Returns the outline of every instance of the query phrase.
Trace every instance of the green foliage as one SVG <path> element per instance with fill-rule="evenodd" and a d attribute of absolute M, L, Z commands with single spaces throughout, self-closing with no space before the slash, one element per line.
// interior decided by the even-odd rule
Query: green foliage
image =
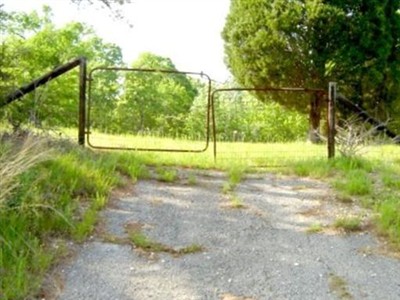
<path fill-rule="evenodd" d="M 178 175 L 177 171 L 173 169 L 170 169 L 159 167 L 156 170 L 156 171 L 158 175 L 157 179 L 160 181 L 167 182 L 173 182 L 177 180 L 178 179 Z"/>
<path fill-rule="evenodd" d="M 348 232 L 360 231 L 361 229 L 361 219 L 358 217 L 340 217 L 335 220 L 334 225 L 335 228 L 342 229 Z"/>
<path fill-rule="evenodd" d="M 233 164 L 229 170 L 229 182 L 231 185 L 232 186 L 236 187 L 240 182 L 243 178 L 246 171 L 246 167 L 242 165 Z"/>
<path fill-rule="evenodd" d="M 319 223 L 315 223 L 311 225 L 309 226 L 311 227 L 307 228 L 306 232 L 312 234 L 318 233 L 322 231 L 323 231 L 323 226 Z"/>
<path fill-rule="evenodd" d="M 353 300 L 354 298 L 348 289 L 348 285 L 347 281 L 343 278 L 333 273 L 330 273 L 328 279 L 328 283 L 330 291 L 338 297 L 338 299 L 345 300 Z"/>
<path fill-rule="evenodd" d="M 236 195 L 232 193 L 229 195 L 230 201 L 230 207 L 236 209 L 241 209 L 246 207 L 241 199 Z"/>
<path fill-rule="evenodd" d="M 93 29 L 83 24 L 75 22 L 68 24 L 61 28 L 57 28 L 51 21 L 51 9 L 45 6 L 42 16 L 35 12 L 29 14 L 23 13 L 15 13 L 7 22 L 7 30 L 4 41 L 2 56 L 2 71 L 4 75 L 1 81 L 4 86 L 5 94 L 42 75 L 46 72 L 79 56 L 85 56 L 89 61 L 89 68 L 101 65 L 117 65 L 122 63 L 122 56 L 120 48 L 115 45 L 106 43 L 94 33 Z M 47 85 L 24 97 L 23 101 L 19 101 L 5 108 L 4 116 L 16 129 L 23 124 L 30 123 L 37 127 L 52 126 L 77 127 L 78 81 L 77 71 L 75 70 L 56 79 Z M 109 98 L 117 93 L 116 88 L 112 83 L 116 78 L 111 74 L 107 74 L 101 77 L 102 87 L 99 92 L 108 95 L 108 99 L 97 95 L 96 101 L 101 103 L 101 109 L 108 114 L 113 103 Z M 105 124 L 95 124 L 100 127 Z"/>
<path fill-rule="evenodd" d="M 49 160 L 38 162 L 26 169 L 20 170 L 21 165 L 13 164 L 18 171 L 14 182 L 19 183 L 7 195 L 0 208 L 0 250 L 1 290 L 5 299 L 21 299 L 34 297 L 39 288 L 45 273 L 61 254 L 57 249 L 63 248 L 48 242 L 54 238 L 73 238 L 80 242 L 90 234 L 98 218 L 97 212 L 106 204 L 110 190 L 123 183 L 121 175 L 130 177 L 134 181 L 138 178 L 148 177 L 149 172 L 146 165 L 166 165 L 170 166 L 183 165 L 187 167 L 212 168 L 220 168 L 227 171 L 229 178 L 227 184 L 229 188 L 228 194 L 231 207 L 243 207 L 242 201 L 234 193 L 234 189 L 243 178 L 248 166 L 244 164 L 239 164 L 236 157 L 224 163 L 213 164 L 211 153 L 199 154 L 154 153 L 104 152 L 95 152 L 64 143 L 62 146 L 51 140 L 48 144 L 53 152 Z M 341 183 L 335 186 L 346 192 L 351 185 L 350 193 L 359 194 L 366 185 L 368 193 L 361 197 L 369 199 L 371 207 L 378 213 L 376 221 L 382 232 L 386 234 L 393 243 L 399 245 L 399 196 L 398 175 L 400 171 L 399 159 L 389 162 L 387 156 L 369 160 L 357 158 L 337 158 L 330 160 L 312 160 L 300 163 L 290 171 L 307 176 L 316 176 Z M 0 147 L 0 162 L 16 161 L 9 158 L 22 149 L 21 139 L 17 139 L 16 144 L 8 140 L 2 140 Z M 200 251 L 201 246 L 194 244 L 181 249 L 176 249 L 163 245 L 169 254 L 178 255 Z M 286 151 L 294 152 L 300 147 L 306 147 L 304 143 L 282 145 Z M 346 220 L 338 227 L 356 227 L 362 221 Z M 35 150 L 24 155 L 34 155 L 38 153 L 47 153 L 45 143 Z M 142 238 L 142 245 L 156 243 L 146 237 Z M 125 243 L 128 241 L 115 239 L 116 242 Z M 358 177 L 362 178 L 360 185 L 356 179 Z M 320 230 L 317 225 L 311 231 Z M 232 148 L 230 143 L 224 146 Z M 372 184 L 372 190 L 367 184 Z M 252 143 L 251 147 L 258 146 Z M 6 189 L 1 188 L 0 193 Z M 5 169 L 3 164 L 0 169 Z"/>
<path fill-rule="evenodd" d="M 14 174 L 12 188 L 4 195 L 0 208 L 0 267 L 2 280 L 0 288 L 3 299 L 23 299 L 35 296 L 39 289 L 46 271 L 56 260 L 60 254 L 56 244 L 49 243 L 52 237 L 73 237 L 78 241 L 84 240 L 92 231 L 97 220 L 97 212 L 106 204 L 110 189 L 120 183 L 120 177 L 116 170 L 120 168 L 124 160 L 116 160 L 114 156 L 96 154 L 87 150 L 70 147 L 69 152 L 52 142 L 53 155 L 45 161 L 40 160 L 34 164 L 37 153 L 49 153 L 44 147 L 46 143 L 28 145 L 21 147 L 18 142 L 5 141 L 0 148 L 0 154 L 2 165 L 1 170 L 9 169 L 8 174 Z M 25 165 L 20 171 L 21 165 L 15 162 L 33 162 Z M 20 156 L 24 159 L 13 159 Z M 132 176 L 140 172 L 132 172 Z M 1 193 L 6 190 L 2 188 Z"/>
<path fill-rule="evenodd" d="M 325 178 L 330 176 L 333 172 L 331 165 L 327 163 L 326 159 L 313 159 L 311 160 L 305 160 L 295 163 L 293 167 L 293 171 L 296 175 L 301 176 L 308 176 L 316 178 Z"/>
<path fill-rule="evenodd" d="M 400 246 L 400 202 L 398 197 L 392 195 L 385 198 L 377 209 L 380 213 L 380 217 L 378 219 L 378 225 L 380 229 L 384 234 L 389 236 L 392 242 L 399 248 Z"/>
<path fill-rule="evenodd" d="M 372 0 L 347 1 L 297 0 L 293 1 L 279 0 L 268 1 L 262 0 L 233 0 L 223 33 L 225 44 L 226 61 L 234 77 L 241 85 L 261 87 L 266 86 L 288 86 L 325 88 L 328 81 L 338 81 L 341 91 L 355 102 L 363 105 L 376 116 L 386 119 L 388 114 L 394 117 L 398 116 L 397 109 L 400 101 L 399 66 L 400 15 L 398 12 L 400 4 L 399 0 L 387 1 Z M 304 112 L 308 104 L 301 97 L 283 96 L 277 100 L 284 105 Z M 257 97 L 265 101 L 268 99 L 262 94 Z M 321 108 L 316 108 L 314 118 L 319 118 L 317 111 Z"/>
<path fill-rule="evenodd" d="M 155 242 L 151 240 L 145 235 L 141 232 L 134 232 L 130 234 L 130 238 L 133 244 L 137 247 L 145 251 L 152 252 L 169 252 L 170 248 L 158 242 Z"/>
<path fill-rule="evenodd" d="M 188 185 L 192 186 L 196 185 L 197 181 L 197 179 L 195 175 L 196 174 L 190 173 L 188 176 L 188 177 L 187 181 Z"/>
<path fill-rule="evenodd" d="M 271 101 L 262 103 L 253 96 L 255 95 L 240 93 L 234 94 L 230 93 L 218 94 L 215 103 L 216 128 L 218 140 L 225 141 L 264 142 L 280 142 L 301 140 L 305 140 L 305 133 L 308 127 L 307 119 L 305 115 L 292 110 L 287 109 L 280 105 Z"/>
<path fill-rule="evenodd" d="M 370 194 L 373 190 L 372 181 L 369 175 L 365 171 L 361 170 L 354 170 L 347 172 L 345 179 L 338 179 L 333 183 L 336 188 L 344 192 L 349 195 L 357 195 L 361 196 Z"/>
<path fill-rule="evenodd" d="M 185 116 L 189 111 L 197 92 L 187 77 L 184 74 L 152 72 L 138 72 L 127 72 L 125 76 L 124 93 L 121 99 L 118 103 L 117 114 L 117 121 L 120 132 L 127 132 L 136 134 L 155 133 L 159 136 L 165 136 L 176 137 L 182 135 L 185 121 Z M 153 69 L 175 71 L 177 70 L 170 59 L 161 57 L 150 53 L 144 53 L 132 64 L 132 68 Z"/>
<path fill-rule="evenodd" d="M 146 236 L 146 235 L 139 231 L 134 232 L 130 233 L 130 239 L 133 244 L 138 248 L 144 251 L 148 252 L 157 253 L 162 252 L 169 253 L 176 256 L 191 254 L 201 252 L 205 249 L 200 245 L 196 244 L 192 244 L 183 248 L 175 249 L 171 247 L 158 242 L 153 241 Z"/>
<path fill-rule="evenodd" d="M 128 176 L 131 180 L 135 181 L 138 179 L 142 179 L 149 178 L 150 174 L 148 169 L 143 163 L 140 159 L 131 152 L 124 152 L 122 153 L 110 153 L 109 158 L 112 161 L 114 161 L 116 170 L 117 171 L 122 174 Z"/>
<path fill-rule="evenodd" d="M 380 159 L 368 160 L 355 157 L 350 158 L 346 157 L 332 159 L 328 161 L 324 160 L 315 161 L 315 160 L 304 161 L 295 164 L 292 172 L 301 176 L 309 176 L 319 178 L 327 178 L 331 181 L 333 186 L 338 192 L 338 201 L 345 203 L 350 203 L 357 199 L 364 205 L 376 211 L 378 215 L 375 220 L 376 224 L 384 235 L 388 236 L 390 241 L 398 248 L 400 244 L 400 222 L 399 218 L 400 200 L 400 188 L 398 176 L 400 169 L 400 165 L 395 162 L 391 163 L 385 162 Z M 359 230 L 361 225 L 361 219 L 357 217 L 351 217 L 347 218 L 340 218 L 335 222 L 334 227 L 343 228 L 350 231 Z"/>

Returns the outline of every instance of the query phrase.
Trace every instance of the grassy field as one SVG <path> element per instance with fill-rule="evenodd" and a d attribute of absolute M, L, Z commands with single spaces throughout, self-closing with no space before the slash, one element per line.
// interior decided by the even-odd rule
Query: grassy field
<path fill-rule="evenodd" d="M 146 152 L 95 150 L 79 147 L 73 142 L 36 137 L 26 139 L 22 137 L 4 139 L 0 145 L 0 242 L 0 270 L 1 280 L 0 299 L 23 299 L 40 296 L 41 286 L 48 270 L 68 253 L 67 241 L 72 239 L 78 242 L 84 241 L 93 230 L 98 220 L 98 213 L 106 204 L 113 189 L 149 176 L 148 166 L 155 166 L 161 171 L 164 166 L 224 170 L 229 174 L 225 192 L 231 193 L 247 172 L 270 171 L 317 178 L 327 181 L 336 189 L 339 201 L 350 203 L 355 202 L 371 209 L 377 216 L 373 221 L 375 230 L 386 237 L 395 248 L 400 249 L 400 147 L 391 145 L 366 147 L 364 155 L 350 158 L 340 157 L 327 161 L 325 145 L 313 145 L 301 142 L 280 144 L 217 143 L 217 161 L 214 162 L 212 143 L 205 153 Z M 206 143 L 156 138 L 128 137 L 93 134 L 93 144 L 104 146 L 115 146 L 123 140 L 131 147 L 179 147 L 196 149 Z M 75 138 L 76 132 L 72 131 L 68 134 Z"/>

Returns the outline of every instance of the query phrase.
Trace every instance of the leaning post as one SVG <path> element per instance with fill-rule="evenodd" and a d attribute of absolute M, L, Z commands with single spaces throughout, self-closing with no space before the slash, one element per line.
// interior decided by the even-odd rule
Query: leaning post
<path fill-rule="evenodd" d="M 337 94 L 337 83 L 335 82 L 329 82 L 328 95 L 328 158 L 334 158 L 335 156 L 335 136 L 336 132 L 335 127 L 336 122 L 335 117 L 336 98 Z"/>
<path fill-rule="evenodd" d="M 86 117 L 86 91 L 87 63 L 86 58 L 82 57 L 80 59 L 79 88 L 79 113 L 78 136 L 78 144 L 82 146 L 86 145 L 85 144 L 85 139 Z"/>

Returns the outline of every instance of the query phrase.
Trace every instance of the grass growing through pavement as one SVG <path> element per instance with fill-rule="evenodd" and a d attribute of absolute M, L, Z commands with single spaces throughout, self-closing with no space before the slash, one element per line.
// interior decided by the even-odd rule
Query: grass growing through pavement
<path fill-rule="evenodd" d="M 230 197 L 230 207 L 233 208 L 237 209 L 244 208 L 246 207 L 243 202 L 237 195 L 233 194 L 231 194 Z"/>
<path fill-rule="evenodd" d="M 232 192 L 233 192 L 244 176 L 246 171 L 245 167 L 242 165 L 234 164 L 228 168 L 228 181 L 223 184 L 222 191 L 224 194 L 228 194 Z"/>
<path fill-rule="evenodd" d="M 155 253 L 163 252 L 171 254 L 177 256 L 196 253 L 204 251 L 204 248 L 200 245 L 196 244 L 192 244 L 188 246 L 182 248 L 176 249 L 158 242 L 149 239 L 146 235 L 139 231 L 131 233 L 129 237 L 131 242 L 138 248 L 146 252 Z"/>
<path fill-rule="evenodd" d="M 315 233 L 319 233 L 319 232 L 323 231 L 323 227 L 320 223 L 316 223 L 311 225 L 310 226 L 306 231 L 306 232 L 311 234 Z"/>
<path fill-rule="evenodd" d="M 160 167 L 157 167 L 156 171 L 158 180 L 164 182 L 168 182 L 170 183 L 176 181 L 178 178 L 178 174 L 177 170 Z"/>
<path fill-rule="evenodd" d="M 347 283 L 343 278 L 335 274 L 331 273 L 330 272 L 328 279 L 328 284 L 330 289 L 339 299 L 344 300 L 350 300 L 354 299 L 353 297 L 348 290 Z"/>
<path fill-rule="evenodd" d="M 356 157 L 350 158 L 339 157 L 331 160 L 308 160 L 294 164 L 294 168 L 289 168 L 285 171 L 301 176 L 308 176 L 328 180 L 337 191 L 339 196 L 339 201 L 347 203 L 351 203 L 354 199 L 363 205 L 375 211 L 378 214 L 374 221 L 375 226 L 381 234 L 387 237 L 395 249 L 400 250 L 400 160 L 398 156 L 389 156 L 380 158 L 374 157 L 369 159 Z M 350 229 L 359 227 L 360 220 L 337 220 L 336 226 Z"/>
<path fill-rule="evenodd" d="M 359 217 L 340 217 L 336 219 L 333 225 L 334 227 L 338 229 L 342 229 L 347 232 L 352 232 L 359 231 L 362 229 L 361 224 L 361 218 Z"/>
<path fill-rule="evenodd" d="M 223 184 L 222 188 L 222 192 L 228 196 L 230 203 L 229 202 L 229 207 L 237 209 L 244 208 L 245 208 L 245 206 L 242 200 L 236 195 L 234 191 L 237 186 L 241 181 L 245 175 L 246 169 L 243 165 L 239 164 L 233 164 L 228 170 L 228 181 Z"/>
<path fill-rule="evenodd" d="M 383 148 L 382 152 L 367 159 L 353 158 L 338 158 L 331 160 L 311 158 L 307 160 L 290 159 L 290 153 L 295 153 L 299 148 L 308 147 L 305 143 L 296 143 L 265 145 L 230 143 L 220 145 L 218 149 L 228 152 L 232 147 L 237 152 L 249 153 L 254 149 L 275 149 L 264 158 L 248 160 L 235 158 L 219 160 L 215 164 L 211 153 L 193 154 L 114 152 L 95 152 L 65 143 L 61 146 L 53 142 L 51 146 L 27 144 L 33 151 L 25 151 L 20 142 L 5 141 L 0 144 L 0 171 L 9 170 L 7 174 L 14 174 L 7 178 L 7 187 L 0 186 L 0 298 L 6 300 L 32 298 L 39 291 L 43 276 L 48 269 L 65 251 L 62 240 L 72 238 L 81 242 L 91 233 L 97 221 L 97 213 L 107 202 L 109 194 L 112 188 L 122 185 L 126 176 L 134 180 L 149 177 L 148 166 L 164 167 L 169 166 L 179 166 L 205 169 L 214 168 L 228 171 L 227 193 L 231 193 L 243 177 L 249 164 L 263 166 L 271 162 L 278 161 L 282 164 L 288 164 L 273 153 L 286 153 L 291 163 L 285 172 L 329 180 L 345 200 L 358 199 L 364 204 L 377 212 L 376 225 L 382 234 L 386 235 L 393 244 L 400 248 L 400 159 L 394 155 L 389 159 L 388 153 L 398 153 L 398 148 Z M 184 252 L 196 251 L 196 245 L 192 245 L 187 248 L 173 250 Z M 52 150 L 49 156 L 44 155 L 50 147 Z M 57 244 L 49 243 L 57 236 Z"/>

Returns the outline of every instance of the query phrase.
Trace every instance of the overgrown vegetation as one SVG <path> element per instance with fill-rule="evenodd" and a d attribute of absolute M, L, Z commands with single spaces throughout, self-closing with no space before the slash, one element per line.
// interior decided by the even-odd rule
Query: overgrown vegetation
<path fill-rule="evenodd" d="M 197 168 L 217 168 L 227 171 L 228 177 L 224 190 L 229 198 L 231 207 L 241 208 L 246 206 L 234 193 L 237 186 L 249 170 L 247 165 L 237 163 L 234 158 L 228 162 L 214 164 L 212 157 L 199 154 L 184 155 L 173 153 L 94 152 L 63 141 L 47 140 L 37 143 L 38 137 L 29 140 L 5 138 L 1 143 L 0 152 L 1 172 L 11 174 L 10 179 L 2 182 L 0 216 L 0 239 L 1 243 L 0 260 L 2 297 L 6 299 L 21 299 L 34 295 L 38 292 L 44 273 L 66 252 L 65 239 L 72 239 L 79 242 L 85 240 L 95 227 L 97 220 L 97 212 L 105 206 L 111 189 L 123 185 L 127 177 L 134 182 L 139 178 L 149 178 L 149 166 L 155 167 L 157 173 L 167 181 L 174 181 L 178 172 L 170 166 L 181 166 Z M 400 247 L 400 187 L 399 183 L 400 161 L 394 157 L 386 162 L 379 158 L 371 159 L 339 157 L 331 160 L 321 159 L 311 159 L 295 163 L 285 171 L 299 175 L 325 179 L 330 181 L 343 199 L 352 199 L 348 202 L 358 202 L 376 211 L 377 216 L 374 221 L 379 232 L 387 237 L 395 247 Z M 349 230 L 359 229 L 360 220 L 346 220 L 338 220 L 335 226 Z M 310 228 L 308 232 L 319 232 L 322 228 L 318 223 Z M 195 249 L 173 249 L 175 254 L 195 251 Z M 295 150 L 299 144 L 285 145 Z M 25 169 L 21 169 L 17 162 L 21 162 Z M 153 248 L 152 241 L 145 237 L 144 241 L 150 242 Z M 134 244 L 141 245 L 135 238 Z"/>
<path fill-rule="evenodd" d="M 343 156 L 330 160 L 312 158 L 311 152 L 326 153 L 322 146 L 285 142 L 304 141 L 309 124 L 312 133 L 319 130 L 323 104 L 322 94 L 315 94 L 310 99 L 285 93 L 275 98 L 264 93 L 220 93 L 215 101 L 217 140 L 227 142 L 217 146 L 228 153 L 234 148 L 243 153 L 270 150 L 269 156 L 254 160 L 238 158 L 235 154 L 224 161 L 215 163 L 209 153 L 198 154 L 103 152 L 95 152 L 61 141 L 13 136 L 1 138 L 0 150 L 0 298 L 5 300 L 33 298 L 38 293 L 44 273 L 68 251 L 65 240 L 84 241 L 95 227 L 99 212 L 106 204 L 111 190 L 124 184 L 126 177 L 133 181 L 151 176 L 147 166 L 154 166 L 159 180 L 169 182 L 177 180 L 177 171 L 165 167 L 219 168 L 227 171 L 229 178 L 222 188 L 230 199 L 231 207 L 242 208 L 245 204 L 233 193 L 251 164 L 258 166 L 292 163 L 286 172 L 328 180 L 337 191 L 341 202 L 349 203 L 358 202 L 376 212 L 375 228 L 400 250 L 400 158 L 386 158 L 383 153 L 365 159 L 358 156 L 365 149 L 364 139 L 356 140 L 348 129 L 338 134 L 344 138 L 339 149 Z M 223 35 L 226 41 L 227 61 L 236 80 L 243 85 L 260 87 L 268 83 L 296 86 L 323 87 L 336 71 L 342 74 L 342 90 L 376 116 L 398 116 L 399 109 L 398 42 L 400 25 L 397 1 L 367 5 L 368 14 L 363 13 L 359 5 L 335 4 L 318 1 L 292 1 L 274 0 L 272 5 L 263 0 L 256 0 L 257 5 L 248 5 L 243 1 L 233 1 Z M 109 72 L 97 71 L 92 78 L 90 122 L 92 134 L 97 132 L 98 143 L 111 143 L 118 134 L 134 134 L 133 144 L 148 137 L 157 137 L 146 147 L 162 147 L 206 139 L 208 87 L 204 79 L 178 74 Z M 0 18 L 2 38 L 0 64 L 0 106 L 5 95 L 24 83 L 28 82 L 76 56 L 86 55 L 91 67 L 116 65 L 123 66 L 121 50 L 117 45 L 105 43 L 88 25 L 74 22 L 57 29 L 51 18 L 51 8 L 45 7 L 42 13 L 10 13 L 0 10 Z M 18 133 L 24 125 L 35 132 L 40 128 L 76 127 L 77 103 L 76 72 L 72 72 L 27 95 L 24 100 L 0 109 L 0 121 Z M 201 246 L 195 244 L 181 249 L 174 249 L 151 240 L 141 232 L 131 232 L 130 242 L 143 250 L 168 252 L 176 255 L 201 251 Z M 129 65 L 134 67 L 176 70 L 172 60 L 146 52 Z M 360 229 L 360 218 L 341 218 L 333 226 L 351 231 Z M 341 278 L 332 274 L 330 286 L 343 298 L 350 297 Z M 299 162 L 290 157 L 301 149 L 311 158 Z M 336 49 L 321 49 L 321 39 L 335 44 Z M 305 101 L 309 101 L 311 122 L 307 123 Z M 319 232 L 323 226 L 315 223 L 308 232 Z M 372 17 L 377 30 L 369 30 Z M 195 177 L 189 177 L 188 184 L 195 184 Z M 246 13 L 260 17 L 249 19 Z M 263 21 L 261 31 L 257 20 Z M 393 128 L 400 128 L 396 120 Z M 99 0 L 107 5 L 108 0 Z M 221 87 L 229 87 L 233 82 Z"/>
<path fill-rule="evenodd" d="M 400 249 L 400 175 L 400 159 L 391 159 L 385 158 L 365 159 L 358 157 L 339 157 L 328 161 L 326 160 L 309 160 L 296 163 L 293 169 L 289 171 L 301 176 L 308 176 L 316 178 L 321 178 L 329 180 L 338 193 L 339 201 L 349 203 L 356 202 L 376 212 L 377 216 L 374 221 L 377 228 L 381 234 L 388 237 L 394 248 Z M 359 230 L 361 225 L 361 219 L 356 217 L 354 218 L 339 218 L 334 225 L 335 227 L 342 228 L 348 231 Z"/>
<path fill-rule="evenodd" d="M 336 219 L 333 225 L 335 228 L 344 230 L 344 231 L 348 232 L 352 232 L 359 231 L 362 229 L 361 224 L 361 218 L 356 216 L 347 216 L 343 217 L 340 217 Z"/>
<path fill-rule="evenodd" d="M 34 296 L 38 291 L 45 273 L 64 251 L 60 249 L 65 249 L 63 240 L 71 238 L 81 242 L 91 233 L 97 221 L 97 213 L 107 202 L 110 190 L 114 187 L 122 184 L 122 177 L 118 169 L 125 169 L 125 156 L 112 154 L 102 155 L 64 143 L 60 144 L 46 139 L 38 143 L 39 137 L 16 140 L 3 139 L 0 149 L 1 182 L 0 197 L 1 201 L 0 212 L 0 254 L 1 286 L 0 293 L 2 299 L 23 299 Z M 134 181 L 142 173 L 143 167 L 136 159 L 136 164 L 130 167 L 129 174 Z"/>

